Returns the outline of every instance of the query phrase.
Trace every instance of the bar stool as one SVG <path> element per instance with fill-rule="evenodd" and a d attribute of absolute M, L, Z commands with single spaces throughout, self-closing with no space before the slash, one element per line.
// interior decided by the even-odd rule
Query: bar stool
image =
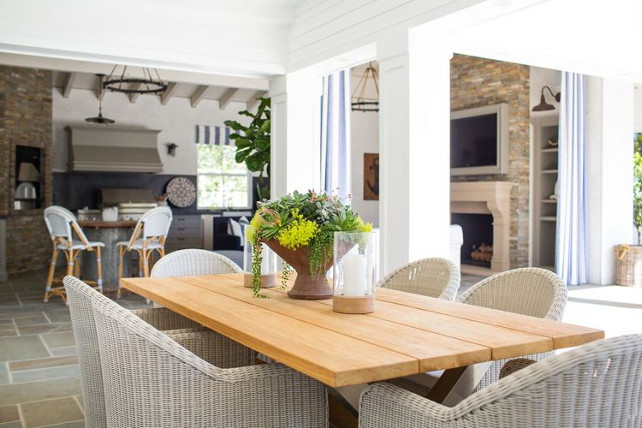
<path fill-rule="evenodd" d="M 138 221 L 136 226 L 129 241 L 122 241 L 117 243 L 119 257 L 118 272 L 118 289 L 117 298 L 121 297 L 122 292 L 120 279 L 123 277 L 123 262 L 125 254 L 131 251 L 137 251 L 139 259 L 139 277 L 149 277 L 149 262 L 155 250 L 160 257 L 164 256 L 164 244 L 173 218 L 171 210 L 167 207 L 158 207 L 145 212 Z"/>
<path fill-rule="evenodd" d="M 103 292 L 101 265 L 101 247 L 105 247 L 103 242 L 88 241 L 75 216 L 66 208 L 59 206 L 50 206 L 44 210 L 44 220 L 51 237 L 53 245 L 53 253 L 47 278 L 44 302 L 48 302 L 49 297 L 53 295 L 59 295 L 67 305 L 68 303 L 64 286 L 51 287 L 54 282 L 61 284 L 63 278 L 54 278 L 56 263 L 59 253 L 63 251 L 67 260 L 66 275 L 79 276 L 80 264 L 77 260 L 79 255 L 82 251 L 96 252 L 97 276 L 96 281 L 86 281 L 99 291 Z M 73 239 L 74 232 L 78 239 Z"/>

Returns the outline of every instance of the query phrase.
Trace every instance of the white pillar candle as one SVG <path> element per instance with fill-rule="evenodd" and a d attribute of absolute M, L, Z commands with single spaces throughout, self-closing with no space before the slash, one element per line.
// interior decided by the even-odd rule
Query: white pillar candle
<path fill-rule="evenodd" d="M 343 257 L 343 294 L 346 296 L 365 296 L 366 280 L 366 263 L 365 256 L 360 254 L 348 254 Z"/>

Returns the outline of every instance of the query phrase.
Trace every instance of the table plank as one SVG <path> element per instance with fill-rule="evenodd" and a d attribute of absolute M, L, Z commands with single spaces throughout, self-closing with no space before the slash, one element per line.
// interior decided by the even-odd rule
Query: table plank
<path fill-rule="evenodd" d="M 554 349 L 558 349 L 577 346 L 596 340 L 604 338 L 604 332 L 596 329 L 549 320 L 470 305 L 464 312 L 459 303 L 441 300 L 429 297 L 382 288 L 377 288 L 377 300 L 398 304 L 410 307 L 454 316 L 519 331 L 549 337 L 553 340 Z"/>
<path fill-rule="evenodd" d="M 287 365 L 328 385 L 338 387 L 404 376 L 419 372 L 417 359 L 370 343 L 359 340 L 310 324 L 213 292 L 206 292 L 202 288 L 171 278 L 129 278 L 122 280 L 122 285 L 129 290 L 158 302 L 168 308 L 232 339 Z"/>
<path fill-rule="evenodd" d="M 346 336 L 376 344 L 385 348 L 417 358 L 420 362 L 421 369 L 425 371 L 465 366 L 491 359 L 491 349 L 487 346 L 448 337 L 383 319 L 372 317 L 335 313 L 330 306 L 321 304 L 317 301 L 303 301 L 291 299 L 277 290 L 263 290 L 270 299 L 256 299 L 234 278 L 213 282 L 212 277 L 204 276 L 176 278 L 204 289 L 246 302 L 283 315 L 340 333 Z M 428 342 L 432 346 L 425 346 Z"/>

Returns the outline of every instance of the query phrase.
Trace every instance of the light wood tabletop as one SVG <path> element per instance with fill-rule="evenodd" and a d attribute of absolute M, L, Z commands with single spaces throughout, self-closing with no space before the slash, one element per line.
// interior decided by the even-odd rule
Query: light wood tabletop
<path fill-rule="evenodd" d="M 295 300 L 287 297 L 286 290 L 273 289 L 264 291 L 270 298 L 255 298 L 243 284 L 242 273 L 185 277 L 161 278 L 122 278 L 122 286 L 324 383 L 332 387 L 343 387 L 422 373 L 426 371 L 464 367 L 497 359 L 515 357 L 580 345 L 604 337 L 604 331 L 426 297 L 388 289 L 378 289 L 375 312 L 365 315 L 341 314 L 332 311 L 332 300 L 316 301 Z"/>

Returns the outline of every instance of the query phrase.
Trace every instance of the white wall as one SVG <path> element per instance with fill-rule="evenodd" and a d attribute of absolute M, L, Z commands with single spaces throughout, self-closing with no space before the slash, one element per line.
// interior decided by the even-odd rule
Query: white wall
<path fill-rule="evenodd" d="M 204 99 L 196 108 L 192 108 L 188 98 L 171 98 L 166 106 L 161 105 L 159 96 L 141 95 L 135 103 L 131 103 L 126 95 L 108 92 L 104 95 L 103 106 L 103 116 L 115 120 L 114 128 L 122 126 L 161 130 L 158 136 L 158 146 L 164 174 L 178 174 L 195 175 L 197 167 L 197 146 L 195 142 L 195 125 L 223 125 L 223 121 L 230 119 L 247 122 L 247 118 L 239 116 L 237 112 L 246 109 L 245 103 L 230 103 L 225 110 L 219 110 L 218 101 Z M 98 102 L 94 91 L 76 89 L 72 90 L 69 98 L 63 98 L 58 89 L 53 88 L 53 171 L 58 172 L 67 171 L 68 151 L 68 134 L 64 128 L 69 125 L 91 125 L 83 119 L 98 116 Z M 170 141 L 178 145 L 175 158 L 168 156 L 166 146 Z"/>
<path fill-rule="evenodd" d="M 352 151 L 352 197 L 351 202 L 353 210 L 357 212 L 366 222 L 372 223 L 375 227 L 379 227 L 379 201 L 364 200 L 364 193 L 363 189 L 364 183 L 364 153 L 379 153 L 379 116 L 378 112 L 365 112 L 353 111 L 351 115 L 352 127 L 351 131 Z M 359 67 L 356 71 L 353 69 L 351 75 L 351 81 L 352 91 L 353 93 L 363 72 L 363 67 Z M 367 98 L 375 98 L 377 93 L 366 93 Z M 370 84 L 367 88 L 374 88 Z"/>

